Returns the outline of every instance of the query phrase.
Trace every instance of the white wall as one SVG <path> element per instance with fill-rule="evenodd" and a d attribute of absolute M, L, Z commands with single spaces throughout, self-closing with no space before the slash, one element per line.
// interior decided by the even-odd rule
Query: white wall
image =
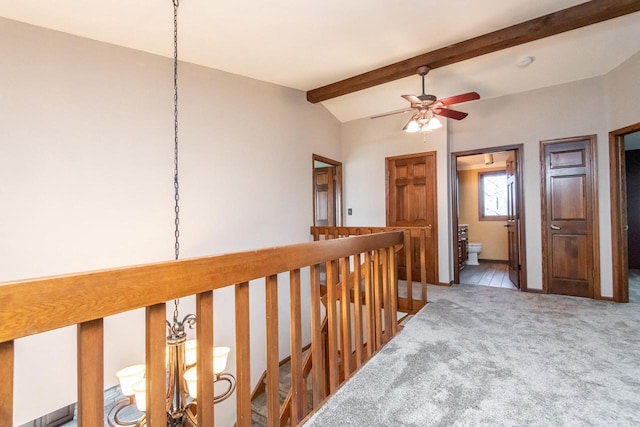
<path fill-rule="evenodd" d="M 618 67 L 607 75 L 605 79 L 608 98 L 608 116 L 609 130 L 612 131 L 640 122 L 640 114 L 638 105 L 640 98 L 640 51 L 624 62 Z"/>
<path fill-rule="evenodd" d="M 447 126 L 444 119 L 442 128 L 431 133 L 424 134 L 420 133 L 408 134 L 401 130 L 408 119 L 408 115 L 400 114 L 374 119 L 362 119 L 344 123 L 342 129 L 342 157 L 344 164 L 344 209 L 353 208 L 353 215 L 344 217 L 346 226 L 386 226 L 385 187 L 385 157 L 425 152 L 436 151 L 437 175 L 439 269 L 439 282 L 448 283 L 451 279 L 450 246 L 451 239 L 450 235 L 449 192 L 448 188 L 450 156 L 447 147 Z"/>
<path fill-rule="evenodd" d="M 612 297 L 611 270 L 611 242 L 609 206 L 608 141 L 605 119 L 605 92 L 602 78 L 594 78 L 500 98 L 479 101 L 464 106 L 463 110 L 469 113 L 469 117 L 462 121 L 451 124 L 451 150 L 455 152 L 477 148 L 524 144 L 524 185 L 526 224 L 526 246 L 528 287 L 532 289 L 542 289 L 540 173 L 539 141 L 552 139 L 593 134 L 597 135 L 600 236 L 601 280 L 602 296 Z"/>
<path fill-rule="evenodd" d="M 26 278 L 173 259 L 173 60 L 0 19 L 0 197 L 3 206 L 0 212 L 0 282 Z M 201 67 L 180 63 L 180 140 L 181 258 L 308 241 L 308 228 L 312 221 L 311 170 L 312 152 L 340 160 L 340 123 L 321 106 L 307 103 L 302 92 Z M 21 340 L 16 343 L 16 369 L 15 424 L 20 424 L 76 400 L 75 330 L 67 329 Z M 138 311 L 106 320 L 105 387 L 115 384 L 115 371 L 122 366 L 144 360 L 143 315 Z M 253 336 L 259 336 L 252 341 L 254 382 L 264 369 L 264 290 L 252 293 Z M 231 290 L 215 293 L 216 325 L 221 325 L 233 315 Z M 216 342 L 234 346 L 233 328 L 216 329 Z M 232 400 L 223 404 L 230 411 L 216 411 L 222 425 L 230 425 L 235 414 Z M 282 355 L 288 355 L 288 323 L 281 332 Z M 193 305 L 188 299 L 181 304 L 181 313 L 187 314 Z M 289 307 L 283 290 L 280 305 Z M 123 341 L 116 349 L 111 338 Z"/>

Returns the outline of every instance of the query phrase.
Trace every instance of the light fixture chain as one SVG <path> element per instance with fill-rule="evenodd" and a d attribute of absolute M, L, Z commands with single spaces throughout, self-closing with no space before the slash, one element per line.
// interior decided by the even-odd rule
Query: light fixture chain
<path fill-rule="evenodd" d="M 178 12 L 179 0 L 173 0 L 174 12 L 174 60 L 173 64 L 174 68 L 174 187 L 175 209 L 175 259 L 179 260 L 179 251 L 180 247 L 179 242 L 179 187 L 178 161 L 179 157 L 178 144 L 179 139 L 178 136 L 178 24 L 177 20 L 178 16 Z M 174 300 L 174 323 L 178 316 L 178 311 L 179 299 Z"/>

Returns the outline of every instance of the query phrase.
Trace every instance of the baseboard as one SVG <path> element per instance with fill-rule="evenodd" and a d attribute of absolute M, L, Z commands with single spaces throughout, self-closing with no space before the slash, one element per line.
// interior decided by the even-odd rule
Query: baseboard
<path fill-rule="evenodd" d="M 544 292 L 544 290 L 540 289 L 534 289 L 529 288 L 525 289 L 521 289 L 521 291 L 530 293 L 534 293 L 543 294 Z"/>
<path fill-rule="evenodd" d="M 595 300 L 600 300 L 605 301 L 616 302 L 614 298 L 612 297 L 605 297 L 601 296 L 599 297 L 594 297 Z"/>
<path fill-rule="evenodd" d="M 435 284 L 438 286 L 442 286 L 449 287 L 454 283 L 451 281 L 449 282 L 439 282 Z"/>

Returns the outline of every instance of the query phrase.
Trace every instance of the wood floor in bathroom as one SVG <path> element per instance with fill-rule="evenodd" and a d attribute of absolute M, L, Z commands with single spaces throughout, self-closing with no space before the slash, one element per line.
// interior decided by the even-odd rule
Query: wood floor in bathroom
<path fill-rule="evenodd" d="M 478 266 L 466 265 L 460 272 L 459 278 L 461 284 L 479 285 L 484 286 L 499 287 L 511 289 L 517 289 L 510 280 L 508 274 L 508 267 L 506 263 L 499 263 L 487 262 L 480 260 Z"/>

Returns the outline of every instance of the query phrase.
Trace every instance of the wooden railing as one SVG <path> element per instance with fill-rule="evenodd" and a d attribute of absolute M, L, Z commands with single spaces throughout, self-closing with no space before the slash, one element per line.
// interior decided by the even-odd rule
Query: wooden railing
<path fill-rule="evenodd" d="M 315 241 L 332 239 L 378 233 L 397 231 L 403 231 L 403 249 L 400 253 L 402 264 L 403 281 L 398 289 L 399 295 L 396 296 L 397 310 L 405 313 L 414 314 L 427 304 L 427 269 L 429 264 L 427 261 L 426 238 L 431 235 L 432 230 L 428 227 L 343 227 L 311 226 L 310 232 Z M 418 263 L 420 279 L 418 295 L 414 295 L 414 280 L 406 280 L 413 277 L 411 273 Z"/>
<path fill-rule="evenodd" d="M 150 427 L 166 426 L 165 353 L 166 301 L 196 295 L 197 337 L 197 360 L 212 360 L 214 290 L 234 286 L 235 296 L 237 427 L 251 426 L 251 338 L 249 294 L 257 286 L 265 286 L 266 326 L 266 381 L 268 426 L 279 426 L 281 407 L 278 396 L 279 353 L 278 334 L 278 273 L 288 273 L 289 281 L 292 388 L 290 408 L 291 425 L 297 425 L 306 414 L 303 385 L 301 271 L 308 268 L 310 280 L 310 316 L 313 401 L 314 410 L 331 393 L 396 333 L 396 251 L 403 243 L 405 235 L 399 231 L 350 238 L 315 242 L 239 253 L 0 284 L 0 420 L 12 420 L 14 397 L 14 340 L 71 325 L 77 325 L 78 423 L 84 426 L 104 425 L 103 366 L 104 349 L 103 318 L 139 308 L 146 310 L 146 366 L 147 422 Z M 320 265 L 327 269 L 327 343 L 323 346 Z M 214 426 L 214 406 L 200 404 L 198 408 L 198 426 Z M 198 401 L 213 401 L 213 382 L 199 381 L 198 386 Z M 211 363 L 197 363 L 198 378 L 211 378 L 213 374 Z M 338 303 L 337 286 L 342 279 L 341 294 Z"/>

